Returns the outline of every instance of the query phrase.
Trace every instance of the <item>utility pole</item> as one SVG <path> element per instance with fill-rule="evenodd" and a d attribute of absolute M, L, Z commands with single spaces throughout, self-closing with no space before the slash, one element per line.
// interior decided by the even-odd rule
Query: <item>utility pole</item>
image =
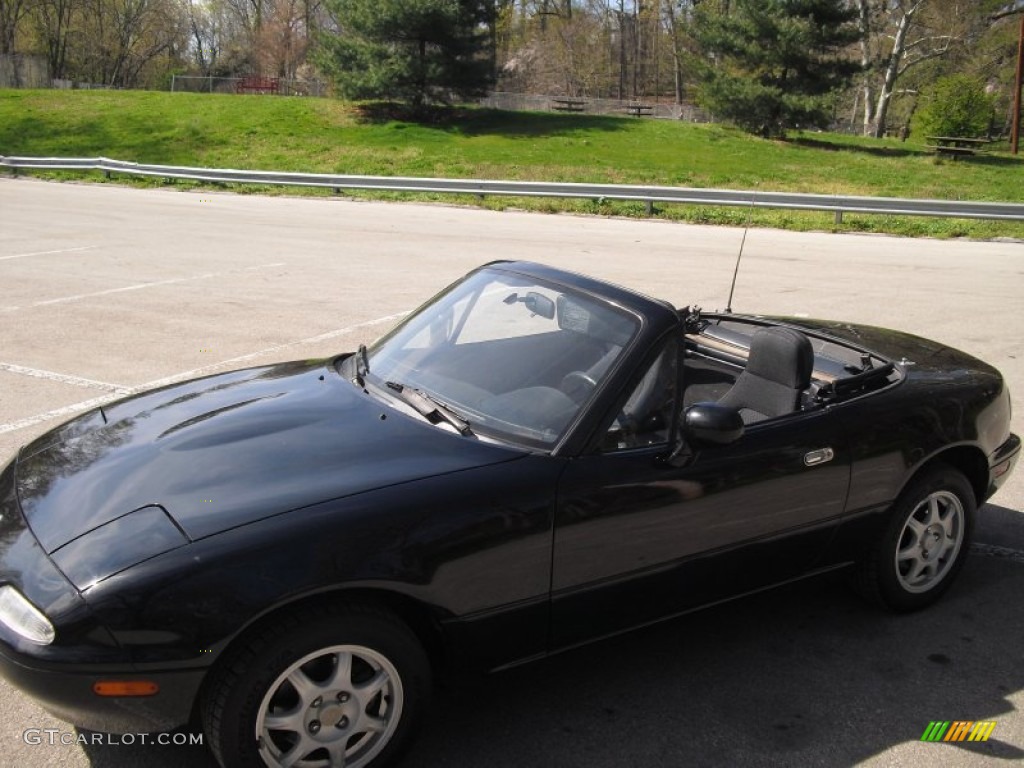
<path fill-rule="evenodd" d="M 1018 46 L 1018 52 L 1014 91 L 1013 124 L 1011 135 L 1011 151 L 1014 155 L 1018 154 L 1021 123 L 1021 101 L 1022 79 L 1024 75 L 1024 14 L 1021 14 L 1020 27 Z"/>

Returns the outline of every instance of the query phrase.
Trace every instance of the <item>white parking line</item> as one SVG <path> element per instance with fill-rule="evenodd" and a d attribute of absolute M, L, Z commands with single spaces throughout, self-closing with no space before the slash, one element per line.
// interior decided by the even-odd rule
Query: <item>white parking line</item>
<path fill-rule="evenodd" d="M 409 312 L 401 312 L 321 334 L 296 341 L 276 345 L 253 352 L 231 358 L 215 363 L 149 382 L 134 388 L 136 392 L 141 390 L 159 387 L 202 376 L 211 373 L 224 366 L 248 361 L 270 353 L 279 351 L 290 347 L 319 342 L 346 335 L 361 329 L 403 317 Z M 0 425 L 0 432 L 4 431 Z"/>
<path fill-rule="evenodd" d="M 401 312 L 379 318 L 292 342 L 276 345 L 254 352 L 227 359 L 222 361 L 131 387 L 121 388 L 106 395 L 59 408 L 12 422 L 0 425 L 0 434 L 15 431 L 57 418 L 68 416 L 111 402 L 124 396 L 198 377 L 215 371 L 220 368 L 253 359 L 260 356 L 288 348 L 301 345 L 315 343 L 339 337 L 367 328 L 404 317 L 409 312 Z M 90 381 L 84 378 L 79 381 Z"/>
<path fill-rule="evenodd" d="M 21 366 L 15 364 L 0 362 L 0 369 L 13 373 L 28 376 L 89 388 L 105 390 L 116 393 L 128 393 L 128 388 L 123 386 L 66 374 Z"/>
<path fill-rule="evenodd" d="M 240 272 L 280 266 L 284 266 L 285 262 L 277 262 L 248 267 L 238 270 L 231 270 L 204 274 L 160 281 L 145 282 L 116 288 L 41 301 L 22 306 L 11 306 L 0 308 L 0 311 L 8 312 L 76 301 L 88 298 L 172 284 L 221 276 Z"/>
<path fill-rule="evenodd" d="M 80 252 L 94 249 L 99 246 L 94 245 L 89 246 L 80 247 L 48 251 L 27 253 L 4 256 L 0 256 L 0 261 L 45 255 Z"/>
<path fill-rule="evenodd" d="M 111 393 L 106 395 L 56 409 L 41 414 L 5 424 L 0 426 L 0 434 L 26 428 L 42 422 L 61 417 L 68 416 L 108 403 L 123 395 Z"/>

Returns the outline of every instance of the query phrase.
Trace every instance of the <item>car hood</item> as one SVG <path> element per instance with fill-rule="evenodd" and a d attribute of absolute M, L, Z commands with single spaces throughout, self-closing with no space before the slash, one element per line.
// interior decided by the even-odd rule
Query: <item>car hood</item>
<path fill-rule="evenodd" d="M 337 374 L 328 360 L 281 364 L 232 372 L 170 386 L 113 403 L 65 424 L 24 447 L 18 458 L 17 491 L 25 519 L 48 554 L 86 533 L 145 507 L 161 506 L 191 541 L 274 515 L 324 501 L 427 477 L 514 459 L 525 455 L 520 451 L 463 437 L 388 407 Z"/>

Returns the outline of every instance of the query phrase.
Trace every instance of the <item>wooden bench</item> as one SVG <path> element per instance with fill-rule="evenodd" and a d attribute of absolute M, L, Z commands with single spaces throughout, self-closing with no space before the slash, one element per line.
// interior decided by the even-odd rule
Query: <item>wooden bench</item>
<path fill-rule="evenodd" d="M 991 142 L 987 139 L 962 137 L 928 136 L 927 140 L 932 143 L 925 145 L 939 155 L 948 155 L 953 157 L 972 156 L 984 151 L 984 146 Z"/>
<path fill-rule="evenodd" d="M 255 76 L 246 76 L 239 79 L 235 85 L 235 92 L 240 93 L 277 94 L 279 91 L 279 78 Z"/>
<path fill-rule="evenodd" d="M 575 112 L 584 112 L 585 104 L 584 100 L 565 98 L 551 99 L 551 104 L 553 109 L 558 111 Z"/>
<path fill-rule="evenodd" d="M 653 115 L 653 111 L 654 107 L 652 105 L 640 104 L 630 104 L 625 109 L 629 114 L 639 118 L 643 115 L 647 115 L 649 116 Z"/>

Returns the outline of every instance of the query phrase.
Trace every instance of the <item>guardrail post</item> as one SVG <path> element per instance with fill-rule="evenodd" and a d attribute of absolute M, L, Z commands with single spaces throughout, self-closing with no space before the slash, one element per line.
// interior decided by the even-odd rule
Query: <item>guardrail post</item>
<path fill-rule="evenodd" d="M 646 214 L 649 216 L 653 216 L 655 212 L 654 200 L 647 200 L 646 203 Z"/>
<path fill-rule="evenodd" d="M 835 212 L 834 219 L 835 225 L 841 225 L 843 222 L 843 211 L 837 209 Z"/>

